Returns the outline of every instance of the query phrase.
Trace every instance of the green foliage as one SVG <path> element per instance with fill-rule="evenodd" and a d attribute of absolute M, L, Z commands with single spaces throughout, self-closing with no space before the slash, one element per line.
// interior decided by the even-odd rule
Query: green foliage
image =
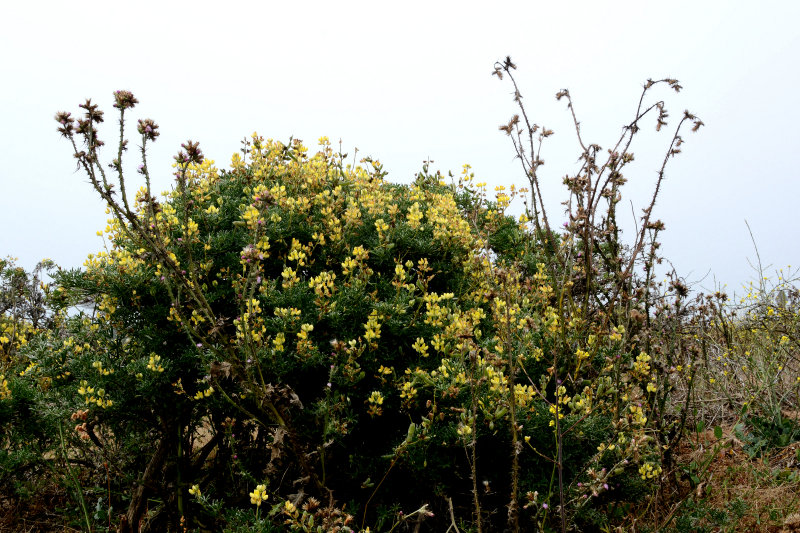
<path fill-rule="evenodd" d="M 736 521 L 743 517 L 748 509 L 748 504 L 739 497 L 725 504 L 723 508 L 716 507 L 704 499 L 697 499 L 691 496 L 683 503 L 676 516 L 672 525 L 665 530 L 671 532 L 718 531 L 731 532 L 740 530 Z"/>

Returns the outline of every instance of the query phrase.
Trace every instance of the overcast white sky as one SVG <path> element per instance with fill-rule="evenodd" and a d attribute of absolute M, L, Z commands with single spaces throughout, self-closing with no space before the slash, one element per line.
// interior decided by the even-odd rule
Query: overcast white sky
<path fill-rule="evenodd" d="M 59 137 L 52 115 L 60 110 L 78 111 L 77 104 L 90 96 L 113 118 L 112 91 L 128 88 L 140 101 L 131 118 L 154 118 L 163 132 L 150 155 L 150 166 L 168 188 L 171 157 L 186 138 L 200 141 L 204 154 L 225 168 L 243 136 L 253 133 L 286 141 L 291 134 L 313 147 L 321 135 L 343 140 L 344 151 L 380 159 L 394 181 L 409 182 L 426 157 L 434 160 L 433 168 L 456 173 L 469 162 L 479 179 L 493 185 L 525 182 L 508 140 L 497 128 L 515 112 L 508 85 L 490 76 L 495 61 L 509 54 L 518 66 L 517 78 L 533 120 L 557 131 L 544 152 L 543 178 L 553 214 L 564 196 L 560 178 L 576 168 L 577 146 L 565 105 L 553 97 L 563 87 L 571 91 L 586 140 L 609 147 L 633 115 L 642 83 L 648 78 L 676 77 L 685 88 L 681 93 L 659 92 L 675 120 L 688 108 L 708 125 L 685 139 L 684 153 L 671 163 L 655 215 L 666 223 L 663 250 L 681 274 L 710 289 L 716 280 L 735 290 L 755 275 L 747 261 L 756 259 L 744 219 L 750 224 L 764 264 L 777 268 L 800 264 L 798 93 L 800 78 L 800 1 L 677 1 L 373 2 L 188 2 L 116 1 L 5 2 L 0 10 L 3 28 L 0 38 L 0 157 L 0 256 L 13 255 L 27 268 L 46 256 L 66 267 L 76 267 L 102 244 L 95 232 L 106 225 L 103 207 L 73 162 L 69 145 Z M 628 197 L 640 213 L 670 136 L 648 127 L 634 151 L 638 165 L 629 174 Z M 112 142 L 113 124 L 102 132 Z"/>

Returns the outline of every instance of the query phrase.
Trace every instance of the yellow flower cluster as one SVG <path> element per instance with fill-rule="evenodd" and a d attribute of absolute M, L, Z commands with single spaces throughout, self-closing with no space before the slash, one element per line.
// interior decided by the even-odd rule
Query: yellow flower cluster
<path fill-rule="evenodd" d="M 336 278 L 336 274 L 329 271 L 324 271 L 317 276 L 311 278 L 308 283 L 309 288 L 313 289 L 317 297 L 321 299 L 324 298 L 331 298 L 334 293 L 335 293 L 336 289 L 334 282 Z"/>
<path fill-rule="evenodd" d="M 296 262 L 298 266 L 306 266 L 313 245 L 303 245 L 295 238 L 293 237 L 290 250 L 286 260 Z"/>
<path fill-rule="evenodd" d="M 377 232 L 380 239 L 384 239 L 386 233 L 389 229 L 389 226 L 383 219 L 379 218 L 374 223 Z"/>
<path fill-rule="evenodd" d="M 466 438 L 472 435 L 472 429 L 471 425 L 466 425 L 468 424 L 460 423 L 457 429 L 457 434 L 462 437 Z"/>
<path fill-rule="evenodd" d="M 10 320 L 3 316 L 0 316 L 0 359 L 8 356 L 26 344 L 31 337 L 37 332 L 31 324 L 25 321 Z"/>
<path fill-rule="evenodd" d="M 266 491 L 266 486 L 263 484 L 258 484 L 253 492 L 249 493 L 250 499 L 251 504 L 256 505 L 258 508 L 265 501 L 267 500 L 269 496 Z"/>
<path fill-rule="evenodd" d="M 154 353 L 152 353 L 149 358 L 149 361 L 146 367 L 149 370 L 153 372 L 160 373 L 164 372 L 165 368 L 160 364 L 161 360 L 161 356 Z"/>
<path fill-rule="evenodd" d="M 284 344 L 285 342 L 285 334 L 282 332 L 278 332 L 272 342 L 273 344 L 273 349 L 275 353 L 279 353 L 283 352 L 285 348 Z"/>
<path fill-rule="evenodd" d="M 105 397 L 105 390 L 101 388 L 100 389 L 96 389 L 90 386 L 86 380 L 81 380 L 78 390 L 78 394 L 85 397 L 85 404 L 96 404 L 98 407 L 105 408 L 109 407 L 113 405 L 113 401 Z"/>
<path fill-rule="evenodd" d="M 436 351 L 441 353 L 445 352 L 447 348 L 447 344 L 446 339 L 443 335 L 436 333 L 438 334 L 434 334 L 432 339 L 431 344 Z"/>
<path fill-rule="evenodd" d="M 376 312 L 373 308 L 368 318 L 367 322 L 364 326 L 365 330 L 365 334 L 364 336 L 368 343 L 374 345 L 381 335 L 381 327 L 380 320 L 384 318 Z"/>
<path fill-rule="evenodd" d="M 24 370 L 20 371 L 19 376 L 22 377 L 31 374 L 35 371 L 38 366 L 38 363 L 31 361 L 28 365 Z"/>
<path fill-rule="evenodd" d="M 291 502 L 291 501 L 287 500 L 284 502 L 284 506 L 283 513 L 293 517 L 297 515 L 298 513 L 297 507 Z"/>
<path fill-rule="evenodd" d="M 197 392 L 193 397 L 194 400 L 200 400 L 206 398 L 210 396 L 215 392 L 213 387 L 209 386 L 207 389 L 200 391 Z"/>
<path fill-rule="evenodd" d="M 314 326 L 310 324 L 305 323 L 301 325 L 301 328 L 297 335 L 298 340 L 303 341 L 308 341 L 308 335 L 314 328 Z"/>
<path fill-rule="evenodd" d="M 296 271 L 290 267 L 286 266 L 281 275 L 283 279 L 282 284 L 282 288 L 286 289 L 290 288 L 300 281 Z"/>
<path fill-rule="evenodd" d="M 407 214 L 407 223 L 412 229 L 416 230 L 420 229 L 423 217 L 423 214 L 419 202 L 414 202 L 410 208 Z"/>
<path fill-rule="evenodd" d="M 531 403 L 536 394 L 535 389 L 531 385 L 517 384 L 514 387 L 515 397 L 518 407 L 528 407 Z"/>
<path fill-rule="evenodd" d="M 259 210 L 255 206 L 251 205 L 246 208 L 242 214 L 242 219 L 246 222 L 247 226 L 253 229 L 257 228 L 259 224 L 263 224 L 264 222 L 260 217 Z"/>
<path fill-rule="evenodd" d="M 639 473 L 642 480 L 652 479 L 658 477 L 662 472 L 662 466 L 648 462 L 639 467 Z"/>
<path fill-rule="evenodd" d="M 276 316 L 285 320 L 292 320 L 301 316 L 301 312 L 299 309 L 292 307 L 288 308 L 276 307 L 273 312 Z"/>
<path fill-rule="evenodd" d="M 440 327 L 444 326 L 445 322 L 448 318 L 450 314 L 448 308 L 438 304 L 441 302 L 452 299 L 454 297 L 453 293 L 446 293 L 439 295 L 435 293 L 429 293 L 424 296 L 426 311 L 425 323 L 435 327 Z"/>
<path fill-rule="evenodd" d="M 417 353 L 423 357 L 428 357 L 428 347 L 423 338 L 417 337 L 412 347 Z"/>
<path fill-rule="evenodd" d="M 413 382 L 405 381 L 407 382 L 403 382 L 400 388 L 400 398 L 404 400 L 404 403 L 408 404 L 413 401 L 417 394 L 418 390 L 414 386 Z"/>
<path fill-rule="evenodd" d="M 4 374 L 0 374 L 0 400 L 11 398 L 11 392 L 8 386 L 8 381 Z"/>
<path fill-rule="evenodd" d="M 102 362 L 100 361 L 95 361 L 92 363 L 92 367 L 95 368 L 100 375 L 105 376 L 109 375 L 113 373 L 114 373 L 114 369 L 108 369 L 104 368 Z"/>
<path fill-rule="evenodd" d="M 644 414 L 642 407 L 639 405 L 630 405 L 629 408 L 633 425 L 639 426 L 643 426 L 647 423 L 647 418 Z"/>
<path fill-rule="evenodd" d="M 384 401 L 384 397 L 380 391 L 373 391 L 368 398 L 368 414 L 373 417 L 382 415 L 382 405 Z"/>
<path fill-rule="evenodd" d="M 261 317 L 262 311 L 260 301 L 256 298 L 249 298 L 245 303 L 241 317 L 234 320 L 236 327 L 236 331 L 237 339 L 244 344 L 251 344 L 259 345 L 266 332 L 266 327 Z"/>
<path fill-rule="evenodd" d="M 632 368 L 632 372 L 636 375 L 643 377 L 648 376 L 650 372 L 650 368 L 649 361 L 652 360 L 650 356 L 643 352 L 641 352 L 636 358 L 633 364 Z"/>

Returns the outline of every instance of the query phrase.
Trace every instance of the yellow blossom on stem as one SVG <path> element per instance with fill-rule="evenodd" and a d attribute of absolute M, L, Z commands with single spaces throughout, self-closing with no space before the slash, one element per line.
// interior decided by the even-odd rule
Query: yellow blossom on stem
<path fill-rule="evenodd" d="M 254 491 L 249 494 L 250 498 L 251 504 L 255 505 L 259 508 L 262 502 L 268 500 L 268 495 L 266 492 L 266 486 L 262 484 L 258 484 Z"/>

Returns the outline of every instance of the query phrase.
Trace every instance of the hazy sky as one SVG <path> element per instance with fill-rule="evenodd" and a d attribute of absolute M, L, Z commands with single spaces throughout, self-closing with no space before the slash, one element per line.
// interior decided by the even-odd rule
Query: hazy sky
<path fill-rule="evenodd" d="M 140 101 L 131 118 L 155 118 L 162 133 L 148 161 L 163 190 L 169 186 L 171 157 L 186 138 L 200 141 L 204 154 L 226 168 L 244 136 L 254 133 L 285 141 L 292 135 L 312 147 L 323 134 L 349 152 L 380 159 L 392 180 L 409 183 L 425 158 L 434 159 L 433 168 L 458 173 L 465 162 L 471 164 L 479 180 L 493 185 L 525 184 L 508 139 L 496 128 L 515 112 L 510 85 L 490 76 L 495 61 L 509 54 L 518 66 L 517 78 L 533 120 L 557 132 L 544 149 L 542 179 L 554 219 L 565 196 L 560 178 L 577 168 L 578 149 L 567 108 L 553 97 L 561 88 L 570 88 L 586 140 L 608 148 L 633 116 L 642 83 L 648 78 L 677 77 L 685 88 L 677 95 L 663 88 L 652 96 L 665 99 L 675 126 L 684 109 L 693 111 L 707 124 L 698 134 L 685 134 L 684 153 L 671 162 L 655 215 L 666 223 L 663 251 L 681 275 L 710 289 L 716 280 L 734 290 L 753 277 L 754 249 L 744 220 L 750 223 L 764 266 L 800 265 L 800 181 L 797 88 L 800 84 L 800 1 L 675 1 L 375 2 L 111 2 L 5 2 L 0 10 L 4 30 L 0 35 L 0 108 L 4 125 L 0 130 L 0 256 L 15 255 L 26 268 L 45 256 L 72 268 L 103 245 L 95 233 L 106 225 L 103 206 L 75 165 L 68 143 L 59 137 L 52 115 L 61 109 L 76 112 L 82 100 L 91 96 L 113 120 L 112 91 L 130 89 Z M 671 133 L 656 134 L 650 122 L 633 149 L 638 163 L 628 174 L 626 213 L 643 208 Z M 101 133 L 113 145 L 114 121 L 108 119 Z M 130 150 L 130 169 L 138 164 Z"/>

